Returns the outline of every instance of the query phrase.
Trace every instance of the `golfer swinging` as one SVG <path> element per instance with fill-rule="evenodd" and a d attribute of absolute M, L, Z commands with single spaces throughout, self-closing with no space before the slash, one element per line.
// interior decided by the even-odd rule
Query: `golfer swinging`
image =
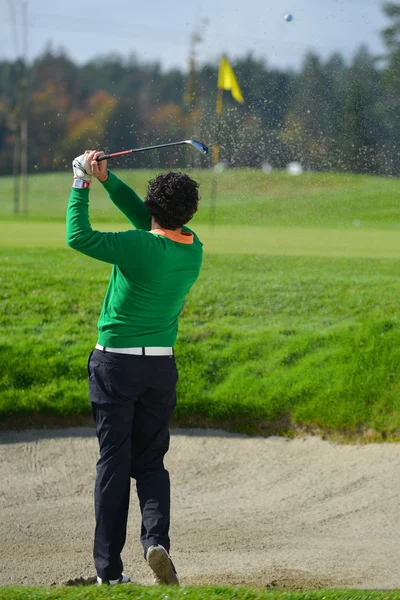
<path fill-rule="evenodd" d="M 124 574 L 121 553 L 125 543 L 130 491 L 130 479 L 135 478 L 142 517 L 141 538 L 145 558 L 153 571 L 156 584 L 180 585 L 169 554 L 170 486 L 168 471 L 164 468 L 163 459 L 169 447 L 169 424 L 176 402 L 176 385 L 178 378 L 173 349 L 178 329 L 178 318 L 187 294 L 198 277 L 202 261 L 202 244 L 194 233 L 185 226 L 198 209 L 198 184 L 183 173 L 164 173 L 150 181 L 144 203 L 133 190 L 108 170 L 106 161 L 95 161 L 103 152 L 88 151 L 73 161 L 74 179 L 67 212 L 67 242 L 70 247 L 89 256 L 114 265 L 98 323 L 98 342 L 88 361 L 90 399 L 100 448 L 95 487 L 95 518 L 94 557 L 98 584 L 128 583 L 130 579 Z M 92 175 L 102 183 L 110 198 L 136 229 L 115 233 L 102 233 L 91 228 L 88 214 L 90 186 Z"/>

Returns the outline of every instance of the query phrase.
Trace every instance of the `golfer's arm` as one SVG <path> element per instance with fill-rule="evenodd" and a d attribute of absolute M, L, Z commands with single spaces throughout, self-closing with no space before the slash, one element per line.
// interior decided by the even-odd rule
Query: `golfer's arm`
<path fill-rule="evenodd" d="M 80 189 L 72 188 L 67 211 L 66 243 L 72 248 L 84 254 L 107 263 L 115 264 L 122 267 L 132 265 L 133 259 L 138 249 L 136 246 L 140 242 L 138 232 L 134 232 L 133 230 L 121 232 L 100 232 L 92 229 L 89 218 L 89 189 Z"/>
<path fill-rule="evenodd" d="M 115 175 L 109 171 L 109 176 L 106 182 L 103 183 L 103 186 L 107 192 L 111 200 L 136 228 L 149 231 L 151 228 L 151 217 L 144 203 L 134 190 L 122 181 Z"/>

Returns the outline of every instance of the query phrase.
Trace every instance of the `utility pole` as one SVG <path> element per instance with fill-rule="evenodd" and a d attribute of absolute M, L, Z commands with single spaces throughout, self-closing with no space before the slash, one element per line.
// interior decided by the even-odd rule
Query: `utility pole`
<path fill-rule="evenodd" d="M 23 69 L 21 77 L 21 106 L 20 125 L 21 147 L 21 158 L 20 171 L 22 179 L 22 211 L 26 216 L 28 213 L 28 199 L 29 191 L 28 168 L 28 95 L 29 91 L 28 80 L 28 37 L 27 16 L 28 2 L 25 0 L 22 4 L 22 51 Z"/>
<path fill-rule="evenodd" d="M 21 212 L 21 198 L 22 200 L 22 213 L 28 214 L 28 102 L 28 28 L 27 24 L 28 0 L 23 0 L 21 4 L 21 17 L 22 43 L 20 47 L 20 39 L 18 31 L 18 18 L 15 0 L 9 0 L 9 7 L 11 19 L 11 24 L 16 56 L 16 63 L 18 71 L 16 74 L 17 79 L 15 88 L 16 92 L 13 129 L 14 135 L 13 167 L 14 189 L 13 211 L 15 216 Z"/>
<path fill-rule="evenodd" d="M 21 158 L 20 153 L 20 86 L 20 78 L 16 86 L 17 93 L 15 101 L 15 116 L 13 125 L 14 137 L 13 168 L 14 191 L 13 210 L 15 216 L 20 213 L 20 183 L 19 178 L 20 162 Z M 13 0 L 9 0 L 9 6 L 11 21 L 12 32 L 17 59 L 17 62 L 20 56 L 19 41 L 18 35 L 17 18 L 15 7 Z M 20 64 L 16 66 L 22 69 Z M 21 71 L 19 75 L 21 76 Z"/>

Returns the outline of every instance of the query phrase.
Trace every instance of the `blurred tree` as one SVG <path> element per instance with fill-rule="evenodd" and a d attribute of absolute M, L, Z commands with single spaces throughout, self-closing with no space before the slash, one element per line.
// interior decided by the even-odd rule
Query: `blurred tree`
<path fill-rule="evenodd" d="M 283 73 L 276 70 L 269 71 L 265 60 L 261 59 L 255 59 L 251 53 L 243 59 L 236 60 L 235 69 L 245 100 L 245 108 L 253 114 L 260 114 L 262 121 L 262 126 L 274 128 L 283 124 L 286 111 L 288 107 L 288 95 L 290 83 L 293 79 L 293 75 L 289 73 Z"/>
<path fill-rule="evenodd" d="M 86 149 L 100 149 L 102 138 L 103 140 L 107 120 L 118 102 L 118 101 L 106 91 L 102 90 L 94 93 L 80 109 L 70 111 L 68 116 L 66 132 L 63 142 L 55 153 L 55 164 L 61 164 L 68 155 L 68 165 L 72 161 L 73 157 L 82 153 Z"/>
<path fill-rule="evenodd" d="M 290 102 L 283 132 L 283 138 L 286 143 L 291 145 L 296 154 L 296 158 L 307 168 L 313 170 L 331 170 L 336 168 L 338 152 L 337 143 L 337 135 L 340 118 L 340 104 L 334 80 L 325 69 L 320 60 L 315 54 L 309 53 L 304 62 L 302 71 L 299 77 L 293 81 L 290 92 Z"/>
<path fill-rule="evenodd" d="M 383 39 L 388 49 L 389 64 L 393 66 L 396 61 L 396 57 L 399 58 L 400 48 L 400 3 L 396 2 L 386 2 L 383 6 L 383 13 L 392 21 L 390 25 L 384 29 L 382 33 Z"/>
<path fill-rule="evenodd" d="M 0 172 L 4 172 L 11 173 L 13 169 L 13 153 L 16 137 L 18 133 L 18 113 L 20 97 L 19 96 L 20 89 L 16 82 L 18 82 L 21 72 L 22 65 L 20 60 L 13 62 L 5 61 L 0 63 Z"/>
<path fill-rule="evenodd" d="M 61 163 L 57 155 L 57 149 L 63 147 L 66 138 L 69 114 L 82 104 L 82 96 L 77 80 L 79 71 L 79 67 L 69 59 L 63 51 L 54 52 L 49 45 L 44 52 L 32 63 L 30 76 L 31 84 L 31 96 L 29 120 L 30 139 L 29 168 L 41 171 L 46 171 L 67 166 L 67 157 L 63 157 Z"/>
<path fill-rule="evenodd" d="M 382 96 L 378 103 L 377 109 L 381 117 L 386 130 L 385 145 L 380 151 L 382 158 L 381 163 L 383 172 L 400 175 L 400 167 L 397 157 L 400 151 L 399 137 L 400 135 L 400 3 L 389 2 L 383 5 L 384 14 L 389 18 L 392 23 L 382 31 L 382 38 L 387 50 L 385 57 L 385 67 L 383 75 Z"/>
<path fill-rule="evenodd" d="M 383 34 L 388 51 L 384 68 L 378 69 L 376 61 L 364 47 L 348 67 L 340 54 L 334 53 L 324 63 L 314 54 L 307 55 L 300 73 L 270 69 L 266 61 L 249 54 L 234 61 L 234 67 L 246 101 L 238 107 L 226 94 L 224 113 L 220 120 L 222 155 L 234 166 L 259 167 L 266 160 L 275 167 L 284 167 L 291 160 L 300 160 L 306 168 L 399 174 L 400 164 L 396 159 L 400 151 L 400 3 L 389 3 L 384 10 L 393 23 Z M 215 141 L 216 124 L 215 111 L 218 65 L 214 63 L 198 66 L 196 73 L 197 104 L 189 123 L 184 97 L 187 74 L 178 69 L 163 72 L 159 63 L 142 63 L 134 53 L 126 58 L 115 54 L 99 56 L 83 65 L 77 65 L 62 51 L 49 47 L 28 67 L 32 89 L 29 118 L 30 148 L 30 170 L 69 169 L 71 157 L 90 146 L 112 151 L 197 135 L 211 147 Z M 16 84 L 22 65 L 17 61 L 0 61 L 0 173 L 11 173 L 13 148 L 18 120 L 18 88 Z M 178 150 L 156 153 L 146 153 L 114 162 L 115 166 L 169 168 L 187 165 L 188 151 Z M 202 166 L 208 163 L 199 157 Z"/>
<path fill-rule="evenodd" d="M 346 96 L 344 104 L 339 138 L 340 154 L 340 165 L 343 170 L 359 173 L 375 173 L 379 171 L 378 148 L 384 137 L 384 129 L 375 110 L 380 93 L 381 75 L 375 68 L 375 60 L 364 45 L 357 53 L 352 64 L 346 75 Z"/>

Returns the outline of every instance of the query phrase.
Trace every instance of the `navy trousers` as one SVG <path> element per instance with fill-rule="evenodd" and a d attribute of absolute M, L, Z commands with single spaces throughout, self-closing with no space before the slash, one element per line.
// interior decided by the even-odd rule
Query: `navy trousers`
<path fill-rule="evenodd" d="M 116 579 L 121 575 L 123 568 L 121 553 L 125 543 L 130 494 L 130 479 L 134 478 L 142 516 L 141 541 L 145 554 L 151 545 L 160 544 L 169 551 L 170 499 L 170 488 L 169 475 L 163 464 L 163 458 L 169 447 L 169 425 L 176 403 L 176 385 L 178 377 L 174 356 L 141 356 L 110 353 L 95 349 L 90 355 L 88 365 L 90 398 L 100 450 L 100 457 L 97 463 L 95 489 L 95 517 L 94 558 L 97 575 L 103 579 Z"/>

